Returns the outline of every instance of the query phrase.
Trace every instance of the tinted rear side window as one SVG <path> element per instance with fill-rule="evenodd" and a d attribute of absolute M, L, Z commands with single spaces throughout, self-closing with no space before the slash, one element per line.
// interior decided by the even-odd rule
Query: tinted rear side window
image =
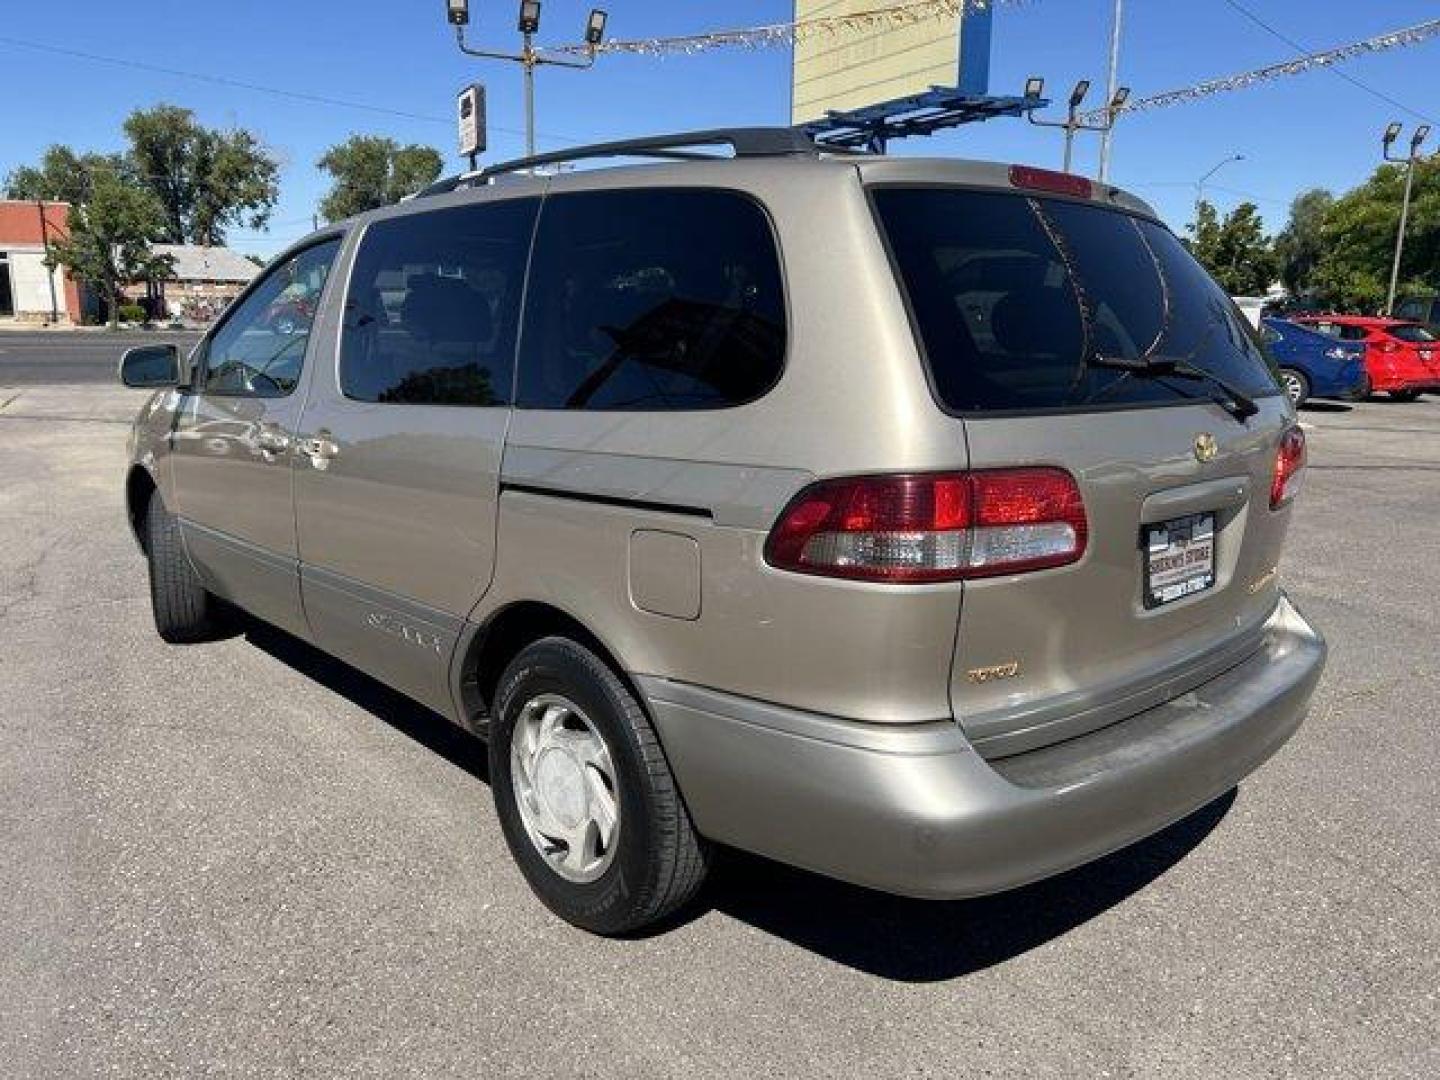
<path fill-rule="evenodd" d="M 1255 333 L 1231 301 L 1168 230 L 1147 220 L 1098 206 L 1011 194 L 936 188 L 878 188 L 873 196 L 914 314 L 938 397 L 947 408 L 961 412 L 1055 410 L 1169 402 L 1213 396 L 1207 383 L 1170 377 L 1142 377 L 1090 363 L 1097 356 L 1123 360 L 1178 359 L 1210 372 L 1252 396 L 1279 392 Z"/>
<path fill-rule="evenodd" d="M 1433 343 L 1438 339 L 1426 328 L 1418 326 L 1398 326 L 1390 328 L 1388 332 L 1391 336 L 1402 341 L 1413 343 Z"/>
<path fill-rule="evenodd" d="M 739 405 L 763 395 L 777 380 L 783 367 L 786 339 L 785 307 L 779 258 L 768 219 L 760 206 L 741 194 L 725 191 L 672 189 L 577 193 L 553 196 L 545 202 L 538 231 L 519 367 L 518 405 L 541 409 L 658 411 L 708 409 Z"/>
<path fill-rule="evenodd" d="M 514 354 L 526 264 L 539 200 L 528 199 L 450 208 L 376 221 L 366 229 L 356 258 L 346 302 L 340 361 L 340 383 L 346 397 L 368 402 L 484 406 L 508 405 L 512 397 Z"/>

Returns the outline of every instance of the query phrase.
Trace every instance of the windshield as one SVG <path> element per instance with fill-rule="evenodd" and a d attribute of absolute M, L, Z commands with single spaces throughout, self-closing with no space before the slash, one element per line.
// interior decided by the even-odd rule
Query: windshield
<path fill-rule="evenodd" d="M 1432 343 L 1437 340 L 1436 336 L 1422 326 L 1401 325 L 1388 328 L 1388 333 L 1393 337 L 1402 341 L 1414 343 Z"/>
<path fill-rule="evenodd" d="M 1061 410 L 1207 399 L 1214 392 L 1203 383 L 1168 376 L 1138 378 L 1103 361 L 1180 362 L 1203 370 L 1251 397 L 1280 392 L 1256 334 L 1231 301 L 1169 231 L 1156 223 L 1094 205 L 1005 193 L 946 188 L 879 187 L 874 191 L 875 203 L 915 316 L 937 394 L 947 408 L 961 412 Z"/>

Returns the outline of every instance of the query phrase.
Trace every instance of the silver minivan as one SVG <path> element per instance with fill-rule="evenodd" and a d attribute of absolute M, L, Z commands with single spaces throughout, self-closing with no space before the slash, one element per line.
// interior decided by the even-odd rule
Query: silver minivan
<path fill-rule="evenodd" d="M 130 521 L 148 561 L 156 624 L 168 642 L 204 641 L 235 607 L 313 643 L 487 739 L 495 810 L 515 859 L 540 898 L 564 919 L 599 933 L 622 933 L 665 918 L 700 888 L 714 844 L 731 845 L 863 885 L 924 898 L 993 893 L 1073 867 L 1146 836 L 1218 797 L 1268 758 L 1298 727 L 1323 666 L 1326 646 L 1280 590 L 1277 567 L 1305 461 L 1305 438 L 1260 346 L 1233 304 L 1142 201 L 1076 176 L 1000 164 L 828 154 L 792 130 L 758 128 L 586 148 L 551 157 L 658 156 L 657 162 L 543 175 L 546 157 L 460 177 L 404 203 L 321 230 L 275 259 L 184 360 L 167 346 L 132 350 L 121 364 L 127 385 L 157 387 L 136 421 L 125 489 Z"/>

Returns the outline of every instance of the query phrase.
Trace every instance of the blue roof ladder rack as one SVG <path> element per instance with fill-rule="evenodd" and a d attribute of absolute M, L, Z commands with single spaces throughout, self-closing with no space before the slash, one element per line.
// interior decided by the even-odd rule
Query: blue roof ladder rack
<path fill-rule="evenodd" d="M 968 123 L 1008 116 L 1020 116 L 1049 103 L 1039 96 L 997 96 L 988 94 L 993 15 L 991 6 L 967 8 L 961 16 L 960 65 L 955 86 L 932 86 L 928 91 L 852 110 L 828 112 L 825 117 L 799 125 L 801 130 L 826 149 L 861 150 L 884 154 L 891 139 L 931 135 L 938 131 Z"/>

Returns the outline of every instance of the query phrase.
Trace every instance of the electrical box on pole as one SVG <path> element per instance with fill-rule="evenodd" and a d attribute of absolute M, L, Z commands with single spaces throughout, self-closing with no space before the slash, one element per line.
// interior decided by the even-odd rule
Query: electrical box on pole
<path fill-rule="evenodd" d="M 486 98 L 483 84 L 475 83 L 463 89 L 457 97 L 457 110 L 459 145 L 460 154 L 470 159 L 473 166 L 476 156 L 486 149 Z"/>

